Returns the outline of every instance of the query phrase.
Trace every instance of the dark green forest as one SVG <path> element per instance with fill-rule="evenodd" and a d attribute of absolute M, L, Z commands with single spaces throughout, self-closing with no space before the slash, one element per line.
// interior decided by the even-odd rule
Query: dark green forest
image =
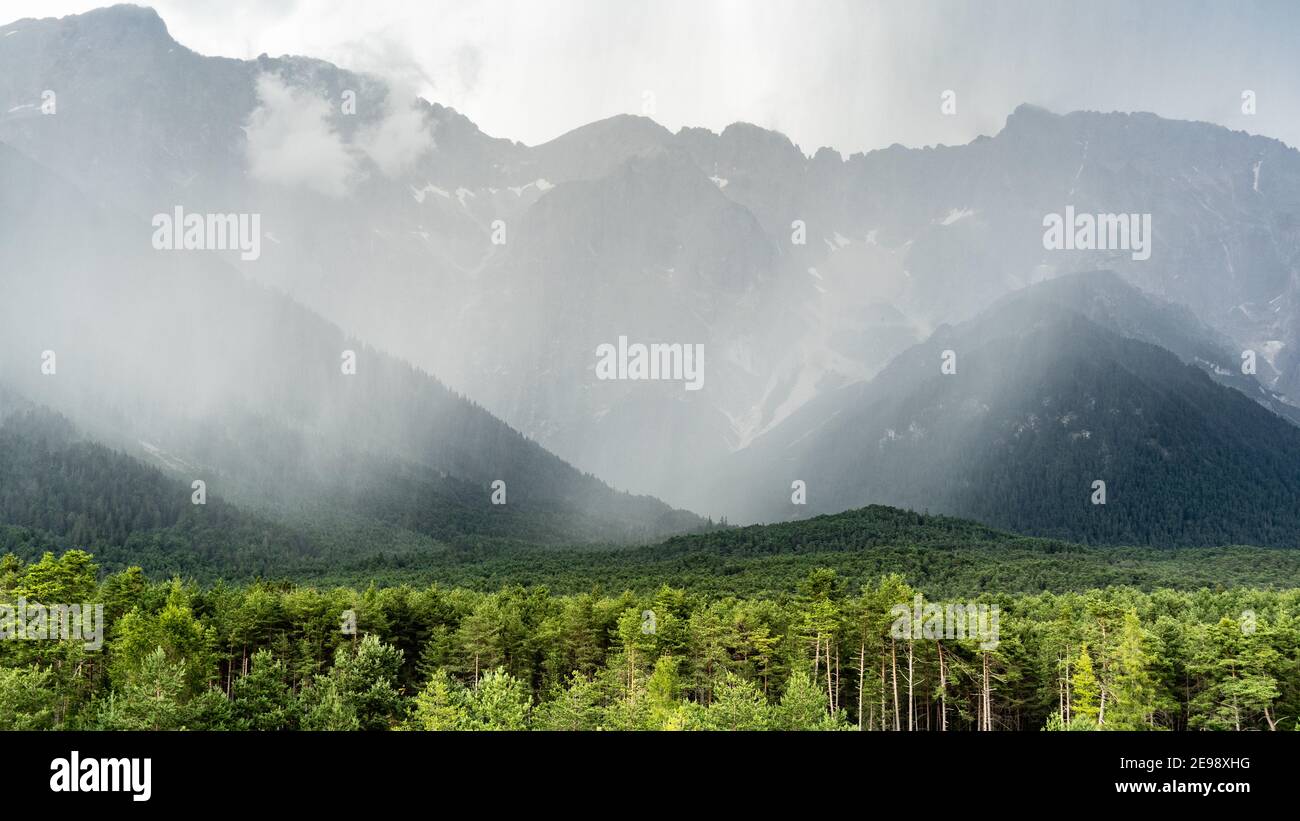
<path fill-rule="evenodd" d="M 966 602 L 998 607 L 997 630 L 979 635 L 899 633 L 898 610 L 935 602 L 898 576 L 846 578 L 829 569 L 813 570 L 789 593 L 764 598 L 709 595 L 666 585 L 646 593 L 556 595 L 545 587 L 508 586 L 488 593 L 435 585 L 326 589 L 267 582 L 236 586 L 148 580 L 137 568 L 102 576 L 88 553 L 73 550 L 28 564 L 10 555 L 0 562 L 0 599 L 11 602 L 103 602 L 107 627 L 103 650 L 88 650 L 78 641 L 0 641 L 0 728 L 324 730 L 947 730 L 1300 730 L 1300 590 L 1113 589 L 1022 595 L 984 593 Z"/>

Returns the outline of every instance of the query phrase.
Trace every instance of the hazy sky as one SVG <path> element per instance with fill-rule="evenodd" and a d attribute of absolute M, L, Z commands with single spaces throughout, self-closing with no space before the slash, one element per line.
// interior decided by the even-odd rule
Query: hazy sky
<path fill-rule="evenodd" d="M 1300 144 L 1300 3 L 1125 0 L 992 2 L 795 0 L 330 0 L 155 0 L 175 39 L 201 53 L 246 58 L 259 54 L 304 54 L 409 81 L 427 98 L 458 108 L 488 133 L 534 144 L 596 119 L 653 105 L 653 117 L 671 129 L 698 124 L 717 130 L 739 119 L 782 130 L 809 153 L 826 144 L 847 153 L 899 143 L 914 145 L 964 142 L 981 133 L 995 133 L 1017 103 L 1033 102 L 1055 110 L 1149 110 L 1165 116 L 1210 121 Z M 104 5 L 90 0 L 0 0 L 0 24 L 22 17 L 60 16 Z M 957 116 L 942 116 L 939 96 L 949 88 L 957 94 Z M 1257 114 L 1249 117 L 1240 110 L 1243 89 L 1256 92 Z"/>

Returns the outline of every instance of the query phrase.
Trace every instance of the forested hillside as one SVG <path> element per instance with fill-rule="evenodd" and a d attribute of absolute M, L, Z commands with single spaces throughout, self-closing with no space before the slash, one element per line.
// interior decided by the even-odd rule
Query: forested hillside
<path fill-rule="evenodd" d="M 934 599 L 894 575 L 850 580 L 824 569 L 812 571 L 792 594 L 762 599 L 712 596 L 667 586 L 650 593 L 553 595 L 545 588 L 508 587 L 488 594 L 448 588 L 329 589 L 267 584 L 207 587 L 148 581 L 135 569 L 98 579 L 92 556 L 72 550 L 28 565 L 9 556 L 0 562 L 0 601 L 104 602 L 107 630 L 104 650 L 89 652 L 77 641 L 0 641 L 0 728 L 486 730 L 696 729 L 940 730 L 1151 729 L 1300 730 L 1300 590 L 1151 591 L 1117 588 L 1079 593 Z M 998 614 L 978 636 L 899 634 L 899 614 L 924 605 L 978 604 Z"/>
<path fill-rule="evenodd" d="M 488 505 L 485 494 L 393 464 L 391 481 L 328 494 L 275 518 L 248 511 L 211 492 L 205 505 L 193 505 L 188 484 L 123 454 L 83 439 L 63 418 L 30 409 L 10 416 L 0 427 L 0 551 L 33 562 L 46 551 L 89 549 L 107 572 L 137 566 L 154 581 L 177 575 L 205 583 L 269 578 L 351 585 L 441 584 L 491 592 L 507 585 L 542 585 L 564 594 L 600 590 L 652 592 L 665 583 L 709 595 L 765 595 L 790 593 L 813 568 L 831 568 L 851 579 L 899 573 L 933 594 L 1063 591 L 1124 584 L 1142 589 L 1229 586 L 1300 587 L 1300 551 L 1246 547 L 1163 549 L 1138 547 L 1098 548 L 1012 534 L 965 520 L 876 506 L 795 522 L 739 528 L 714 525 L 712 530 L 639 547 L 563 542 L 563 534 L 580 516 L 559 517 L 527 501 L 501 506 Z"/>
<path fill-rule="evenodd" d="M 724 489 L 765 521 L 835 511 L 876 503 L 949 513 L 1017 532 L 1095 544 L 1177 547 L 1247 544 L 1300 547 L 1300 429 L 1239 390 L 1218 383 L 1205 372 L 1222 366 L 1186 363 L 1170 351 L 1103 326 L 1058 301 L 1057 289 L 1029 290 L 961 325 L 937 329 L 930 339 L 900 355 L 872 382 L 844 388 L 838 396 L 791 418 L 767 440 L 738 455 Z M 804 481 L 807 505 L 791 504 L 791 482 Z M 1161 326 L 1154 320 L 1142 326 L 1153 335 Z M 1138 322 L 1125 314 L 1107 323 Z M 1103 287 L 1093 298 L 1109 297 Z M 1159 312 L 1133 310 L 1143 317 Z"/>
<path fill-rule="evenodd" d="M 609 521 L 571 506 L 519 493 L 503 505 L 492 505 L 490 490 L 411 463 L 354 453 L 347 472 L 328 482 L 314 482 L 308 474 L 282 478 L 300 486 L 284 500 L 251 510 L 244 503 L 234 504 L 216 489 L 228 487 L 222 470 L 191 467 L 191 477 L 203 477 L 211 488 L 203 505 L 194 504 L 189 481 L 89 439 L 62 416 L 38 407 L 0 414 L 0 550 L 33 559 L 45 550 L 75 547 L 93 550 L 107 569 L 118 571 L 134 564 L 156 578 L 177 574 L 203 580 L 320 574 L 331 568 L 397 561 L 405 563 L 466 550 L 472 545 L 569 545 L 609 535 Z M 624 494 L 608 494 L 612 503 L 634 509 L 658 503 Z M 675 515 L 668 511 L 661 526 Z M 682 524 L 694 518 L 683 513 Z"/>
<path fill-rule="evenodd" d="M 206 568 L 219 567 L 234 575 L 262 573 L 320 555 L 320 547 L 301 533 L 238 509 L 214 495 L 202 505 L 192 504 L 191 487 L 116 451 L 82 439 L 66 418 L 27 410 L 0 422 L 0 549 L 27 555 L 46 547 L 73 545 L 100 552 L 113 567 L 144 563 L 155 573 L 202 573 Z"/>
<path fill-rule="evenodd" d="M 643 547 L 547 547 L 512 542 L 480 540 L 454 548 L 415 553 L 388 554 L 295 577 L 319 584 L 421 584 L 433 582 L 488 591 L 512 584 L 545 585 L 557 592 L 574 593 L 597 589 L 651 592 L 665 583 L 709 595 L 771 595 L 792 592 L 813 568 L 828 567 L 849 578 L 868 578 L 897 572 L 935 595 L 964 595 L 981 591 L 1024 593 L 1076 591 L 1118 585 L 1142 589 L 1246 586 L 1270 588 L 1300 586 L 1300 551 L 1244 546 L 1205 548 L 1094 547 L 1004 533 L 964 520 L 922 514 L 880 506 L 871 507 L 782 524 L 719 529 Z"/>

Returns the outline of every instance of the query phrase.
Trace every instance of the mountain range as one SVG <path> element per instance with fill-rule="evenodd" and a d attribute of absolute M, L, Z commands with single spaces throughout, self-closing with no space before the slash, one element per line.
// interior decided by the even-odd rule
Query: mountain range
<path fill-rule="evenodd" d="M 846 157 L 825 146 L 809 153 L 779 133 L 750 124 L 673 132 L 644 117 L 623 115 L 587 125 L 535 147 L 487 135 L 459 112 L 311 57 L 211 58 L 185 48 L 151 9 L 117 6 L 59 19 L 21 20 L 0 26 L 0 375 L 16 407 L 62 413 L 82 436 L 182 480 L 201 479 L 248 517 L 334 529 L 371 548 L 479 538 L 537 541 L 645 541 L 709 526 L 705 516 L 739 522 L 775 521 L 881 503 L 965 516 L 1024 533 L 1096 543 L 1297 545 L 1300 492 L 1300 326 L 1300 153 L 1273 139 L 1143 113 L 1053 112 L 1024 104 L 997 133 L 957 147 L 891 148 Z M 596 379 L 596 348 L 619 340 L 704 346 L 704 385 Z M 178 208 L 196 214 L 258 213 L 260 253 L 154 251 L 152 219 Z M 1043 217 L 1065 211 L 1151 215 L 1151 253 L 1045 249 Z M 41 373 L 43 352 L 57 353 L 57 375 Z M 806 483 L 807 504 L 791 504 L 793 481 Z M 490 503 L 495 481 L 505 481 L 507 505 Z M 355 355 L 356 375 L 339 372 L 345 351 Z M 1106 504 L 1093 504 L 1094 481 L 1106 482 Z"/>

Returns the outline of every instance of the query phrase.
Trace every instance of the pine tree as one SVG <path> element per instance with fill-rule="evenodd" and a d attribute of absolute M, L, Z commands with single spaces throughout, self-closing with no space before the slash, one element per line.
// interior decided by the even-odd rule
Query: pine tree
<path fill-rule="evenodd" d="M 100 706 L 96 723 L 99 729 L 112 730 L 148 730 L 153 731 L 186 729 L 188 714 L 186 707 L 186 661 L 171 663 L 160 646 L 145 657 L 122 689 L 112 692 Z"/>
<path fill-rule="evenodd" d="M 317 731 L 347 731 L 360 729 L 360 724 L 354 708 L 346 701 L 340 692 L 336 679 L 329 676 L 318 675 L 310 685 L 303 688 L 299 694 L 300 725 L 302 730 Z"/>
<path fill-rule="evenodd" d="M 1086 726 L 1096 725 L 1099 714 L 1099 683 L 1094 672 L 1093 661 L 1089 651 L 1088 645 L 1084 643 L 1076 660 L 1071 681 L 1072 687 L 1072 713 L 1076 720 Z"/>
<path fill-rule="evenodd" d="M 1156 688 L 1150 669 L 1151 660 L 1146 649 L 1148 641 L 1135 611 L 1130 610 L 1124 617 L 1119 641 L 1115 653 L 1115 674 L 1111 689 L 1113 700 L 1106 716 L 1106 726 L 1111 729 L 1129 730 L 1146 729 L 1152 726 L 1152 717 L 1156 707 Z"/>
<path fill-rule="evenodd" d="M 771 708 L 755 684 L 729 672 L 723 676 L 716 689 L 713 702 L 703 714 L 704 729 L 735 731 L 768 729 L 771 722 Z"/>
<path fill-rule="evenodd" d="M 362 730 L 388 729 L 400 719 L 405 707 L 398 682 L 403 656 L 402 651 L 383 642 L 375 634 L 367 634 L 354 651 L 346 646 L 338 648 L 334 667 L 328 676 L 336 685 L 336 691 L 353 712 Z"/>
<path fill-rule="evenodd" d="M 534 729 L 545 730 L 588 731 L 601 729 L 604 716 L 598 685 L 575 672 L 567 688 L 558 688 L 552 697 L 539 706 L 534 713 L 532 725 Z"/>
<path fill-rule="evenodd" d="M 251 656 L 251 666 L 247 675 L 240 676 L 233 682 L 231 699 L 232 715 L 238 729 L 266 731 L 294 729 L 297 723 L 297 714 L 292 693 L 288 684 L 286 667 L 267 650 L 259 650 Z"/>
<path fill-rule="evenodd" d="M 810 730 L 819 729 L 829 717 L 825 692 L 813 682 L 806 671 L 796 671 L 790 676 L 778 705 L 773 712 L 773 728 L 784 730 Z"/>
<path fill-rule="evenodd" d="M 439 669 L 432 674 L 425 686 L 417 695 L 410 725 L 413 729 L 429 731 L 448 731 L 468 729 L 469 716 L 466 704 L 467 698 L 464 688 L 452 679 L 445 670 Z"/>
<path fill-rule="evenodd" d="M 531 707 L 531 698 L 520 681 L 498 667 L 481 677 L 477 688 L 470 692 L 468 700 L 468 724 L 470 729 L 483 730 L 527 730 Z"/>
<path fill-rule="evenodd" d="M 34 668 L 10 668 L 0 667 L 0 731 L 33 730 L 55 729 L 57 701 L 54 690 L 52 673 Z"/>

